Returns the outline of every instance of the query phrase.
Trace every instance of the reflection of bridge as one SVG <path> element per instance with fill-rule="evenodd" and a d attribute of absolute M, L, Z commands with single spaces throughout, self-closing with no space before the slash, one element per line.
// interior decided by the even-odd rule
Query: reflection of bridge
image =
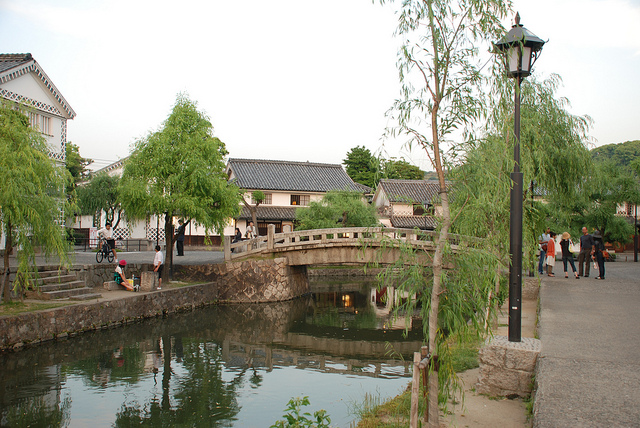
<path fill-rule="evenodd" d="M 231 366 L 263 368 L 270 372 L 276 367 L 294 367 L 300 369 L 312 369 L 323 373 L 346 374 L 355 376 L 388 378 L 405 377 L 411 375 L 409 359 L 397 359 L 398 355 L 389 351 L 387 357 L 372 357 L 358 356 L 348 357 L 337 355 L 333 352 L 323 353 L 327 350 L 308 350 L 297 348 L 287 348 L 286 344 L 258 345 L 253 345 L 225 340 L 222 344 L 222 356 L 224 361 Z M 421 342 L 407 342 L 407 347 L 412 346 L 412 352 L 421 347 Z"/>
<path fill-rule="evenodd" d="M 267 235 L 231 244 L 230 236 L 225 239 L 225 261 L 231 261 L 245 259 L 252 256 L 269 257 L 286 257 L 290 266 L 309 265 L 353 264 L 379 263 L 390 264 L 398 260 L 401 246 L 409 246 L 429 252 L 435 251 L 436 232 L 420 231 L 413 229 L 381 228 L 365 228 L 359 227 L 309 230 L 280 233 L 275 233 L 275 228 L 270 224 Z M 458 235 L 450 235 L 449 242 L 455 251 L 462 238 Z M 424 263 L 430 265 L 430 258 L 425 256 Z"/>

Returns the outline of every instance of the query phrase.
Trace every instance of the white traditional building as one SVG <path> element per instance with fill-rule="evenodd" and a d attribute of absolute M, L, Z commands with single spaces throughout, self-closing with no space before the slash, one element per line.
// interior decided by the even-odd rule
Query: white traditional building
<path fill-rule="evenodd" d="M 326 164 L 306 162 L 296 162 L 275 160 L 243 159 L 231 158 L 228 163 L 227 172 L 229 179 L 244 191 L 245 202 L 255 206 L 252 196 L 253 191 L 262 191 L 266 198 L 257 208 L 257 225 L 260 235 L 266 235 L 268 224 L 274 224 L 276 233 L 293 231 L 296 210 L 321 200 L 327 192 L 334 190 L 360 191 L 363 195 L 371 192 L 370 188 L 354 182 L 340 164 Z M 247 226 L 252 217 L 249 209 L 244 204 L 240 216 L 225 229 L 225 235 L 233 235 L 234 227 L 238 227 L 244 236 Z"/>
<path fill-rule="evenodd" d="M 46 73 L 29 52 L 25 54 L 0 54 L 0 98 L 30 107 L 30 111 L 27 112 L 31 125 L 42 133 L 48 144 L 51 157 L 60 163 L 64 163 L 67 140 L 67 121 L 74 118 L 76 114 Z"/>
<path fill-rule="evenodd" d="M 379 183 L 374 194 L 373 203 L 378 211 L 381 223 L 389 227 L 406 228 L 418 228 L 424 230 L 434 230 L 437 226 L 437 216 L 442 216 L 442 209 L 439 203 L 439 196 L 440 186 L 437 180 L 415 180 L 383 179 Z"/>
<path fill-rule="evenodd" d="M 67 137 L 67 121 L 74 118 L 76 114 L 45 72 L 35 59 L 28 53 L 24 54 L 0 54 L 0 101 L 12 104 L 17 108 L 21 108 L 28 117 L 32 127 L 39 130 L 47 143 L 50 157 L 61 167 L 65 164 Z M 5 248 L 5 238 L 2 234 L 0 238 L 0 250 Z"/>

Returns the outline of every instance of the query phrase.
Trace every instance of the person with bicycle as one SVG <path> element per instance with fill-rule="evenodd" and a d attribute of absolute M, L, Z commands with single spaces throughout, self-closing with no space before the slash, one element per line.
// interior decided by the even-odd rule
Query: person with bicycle
<path fill-rule="evenodd" d="M 104 228 L 100 229 L 97 233 L 100 238 L 105 240 L 109 246 L 114 256 L 114 261 L 117 265 L 118 259 L 115 247 L 115 241 L 113 237 L 113 230 L 110 222 L 107 222 Z"/>

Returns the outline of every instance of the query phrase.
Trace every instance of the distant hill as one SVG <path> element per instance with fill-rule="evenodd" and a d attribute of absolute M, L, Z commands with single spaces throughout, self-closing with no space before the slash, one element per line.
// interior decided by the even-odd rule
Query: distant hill
<path fill-rule="evenodd" d="M 629 166 L 631 162 L 639 158 L 640 158 L 640 140 L 635 140 L 633 141 L 629 141 L 617 144 L 609 144 L 594 148 L 590 152 L 594 162 L 601 162 L 609 160 L 613 161 L 617 165 L 625 169 Z"/>
<path fill-rule="evenodd" d="M 433 171 L 426 171 L 425 170 L 423 179 L 426 180 L 436 180 L 438 179 L 437 172 Z"/>

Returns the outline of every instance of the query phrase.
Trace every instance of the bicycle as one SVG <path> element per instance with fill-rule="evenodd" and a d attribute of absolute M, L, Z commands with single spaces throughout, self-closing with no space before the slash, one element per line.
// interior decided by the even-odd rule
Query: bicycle
<path fill-rule="evenodd" d="M 96 259 L 97 263 L 101 263 L 105 258 L 108 262 L 109 263 L 113 263 L 114 259 L 114 256 L 110 246 L 109 245 L 104 239 L 101 239 L 102 246 L 96 254 Z"/>

